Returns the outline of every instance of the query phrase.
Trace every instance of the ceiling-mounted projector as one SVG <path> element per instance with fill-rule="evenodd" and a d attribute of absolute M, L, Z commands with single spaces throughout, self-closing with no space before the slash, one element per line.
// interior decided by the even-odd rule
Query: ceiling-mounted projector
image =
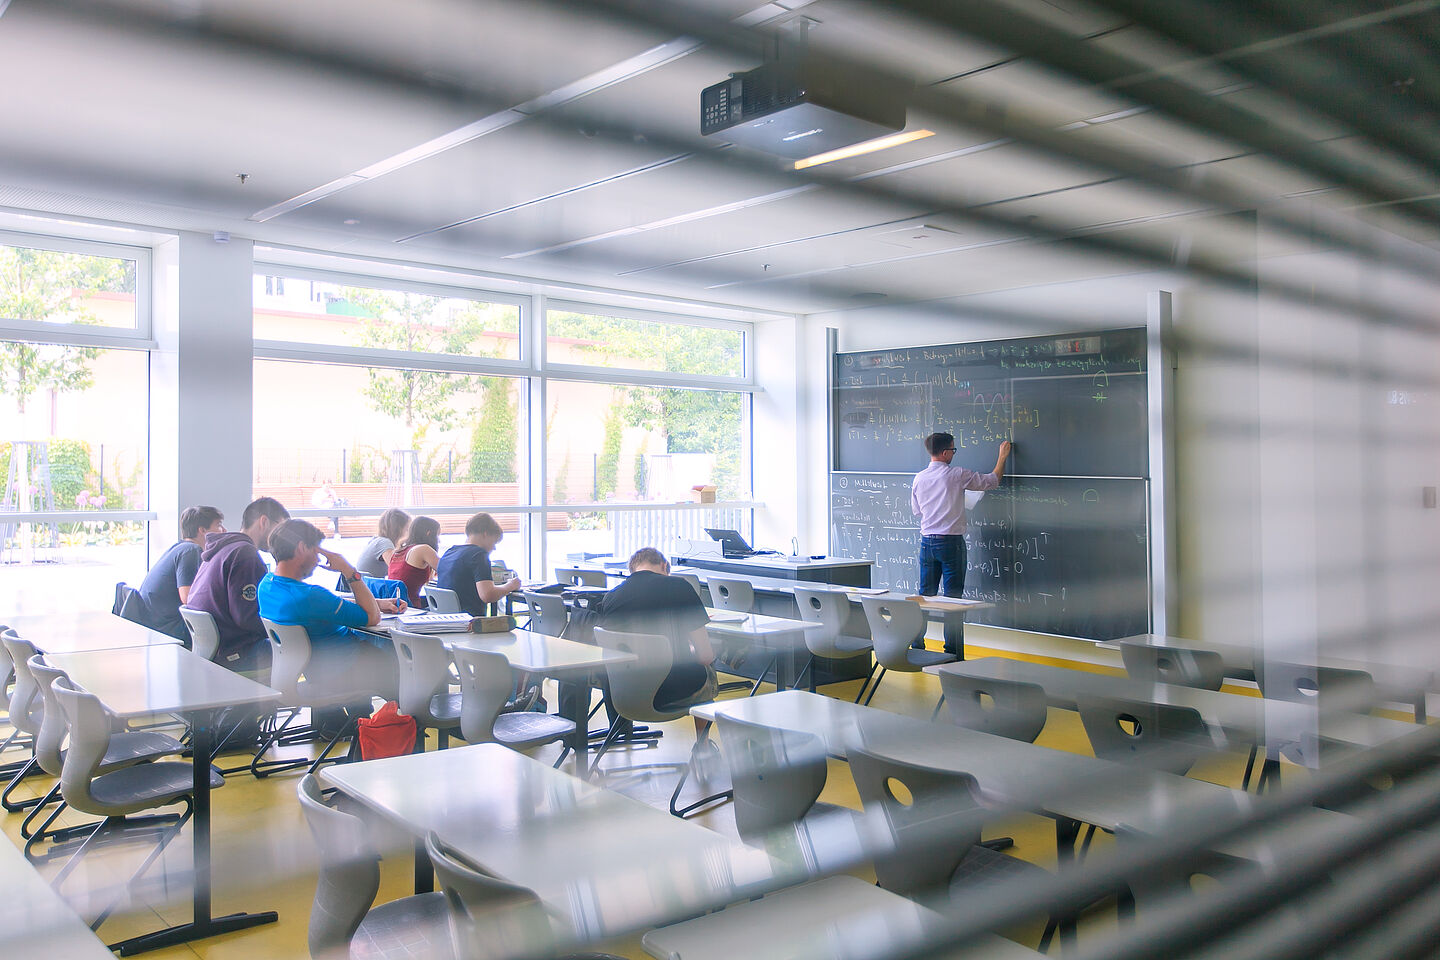
<path fill-rule="evenodd" d="M 804 54 L 771 62 L 711 86 L 701 91 L 701 133 L 755 149 L 793 159 L 804 158 L 890 134 L 905 128 L 906 105 L 913 86 L 847 67 L 843 69 Z"/>

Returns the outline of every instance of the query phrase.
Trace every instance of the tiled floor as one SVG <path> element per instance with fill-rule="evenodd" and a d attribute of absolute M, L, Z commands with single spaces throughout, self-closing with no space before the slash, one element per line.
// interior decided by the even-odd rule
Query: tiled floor
<path fill-rule="evenodd" d="M 310 903 L 315 887 L 317 854 L 294 797 L 298 773 L 257 780 L 246 774 L 233 774 L 213 796 L 215 915 L 239 911 L 278 910 L 279 922 L 235 934 L 149 954 L 155 960 L 180 958 L 301 960 L 308 957 L 306 938 Z M 190 849 L 188 828 L 149 873 L 129 890 L 125 901 L 99 933 L 108 943 L 189 918 Z M 88 920 L 114 896 L 144 854 L 137 843 L 97 851 L 65 883 L 63 892 Z M 872 705 L 881 709 L 928 719 L 939 696 L 938 681 L 927 674 L 888 674 Z M 986 835 L 1015 837 L 1014 855 L 1051 867 L 1056 858 L 1052 821 L 1023 813 L 990 825 Z M 395 851 L 382 860 L 380 902 L 411 893 L 412 868 L 407 837 L 380 839 L 381 849 Z M 1076 713 L 1053 709 L 1038 744 L 1088 755 L 1090 749 Z M 686 759 L 695 736 L 689 719 L 662 725 L 666 734 L 655 750 L 634 751 L 633 763 Z M 628 794 L 663 809 L 673 786 L 675 774 L 665 773 L 616 785 Z M 846 764 L 832 760 L 823 801 L 858 808 L 858 797 Z M 1206 761 L 1191 774 L 1227 785 L 1238 785 L 1245 757 L 1227 755 Z M 733 813 L 726 804 L 696 816 L 694 822 L 734 835 Z M 597 945 L 598 950 L 642 958 L 638 936 L 626 942 Z M 826 695 L 855 697 L 858 680 L 822 688 Z M 5 816 L 6 834 L 18 844 L 21 814 Z M 24 785 L 23 793 L 42 792 L 50 787 L 48 778 L 38 777 Z M 1011 932 L 1016 939 L 1034 946 L 1039 927 Z M 1112 924 L 1113 912 L 1101 909 L 1086 924 Z M 627 751 L 613 751 L 605 766 L 628 763 Z M 536 755 L 553 758 L 557 747 Z M 87 818 L 69 815 L 67 822 L 82 822 Z M 988 652 L 971 648 L 972 659 Z M 546 689 L 552 705 L 554 689 Z M 43 868 L 48 876 L 58 867 Z"/>

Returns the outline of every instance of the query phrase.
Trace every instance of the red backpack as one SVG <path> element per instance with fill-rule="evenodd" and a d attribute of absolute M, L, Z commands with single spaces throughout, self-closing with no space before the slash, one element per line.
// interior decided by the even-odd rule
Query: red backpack
<path fill-rule="evenodd" d="M 363 718 L 358 721 L 358 730 L 361 758 L 367 760 L 399 756 L 413 752 L 417 734 L 417 726 L 413 717 L 400 713 L 396 701 L 387 701 L 370 718 Z"/>

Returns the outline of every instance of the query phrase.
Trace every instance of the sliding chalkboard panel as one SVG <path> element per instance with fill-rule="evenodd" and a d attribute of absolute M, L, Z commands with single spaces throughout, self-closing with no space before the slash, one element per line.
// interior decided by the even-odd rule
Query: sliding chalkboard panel
<path fill-rule="evenodd" d="M 947 431 L 956 437 L 956 464 L 984 471 L 993 466 L 1001 441 L 1014 438 L 1016 445 L 1003 486 L 980 497 L 971 494 L 966 595 L 996 604 L 974 620 L 1021 629 L 1104 640 L 1149 631 L 1149 435 L 1146 330 L 1137 328 L 1050 338 L 1034 338 L 836 354 L 833 404 L 834 454 L 831 482 L 832 553 L 874 560 L 873 583 L 912 594 L 918 590 L 918 521 L 909 507 L 910 478 L 929 461 L 920 441 L 930 432 Z"/>
<path fill-rule="evenodd" d="M 997 489 L 970 498 L 966 596 L 995 603 L 994 609 L 971 614 L 972 621 L 1069 636 L 1108 640 L 1149 631 L 1148 539 L 1146 521 L 1147 481 L 1130 479 L 1007 478 Z M 831 485 L 832 552 L 874 560 L 872 582 L 910 595 L 918 591 L 918 526 L 909 505 L 910 477 L 902 475 L 835 473 Z"/>

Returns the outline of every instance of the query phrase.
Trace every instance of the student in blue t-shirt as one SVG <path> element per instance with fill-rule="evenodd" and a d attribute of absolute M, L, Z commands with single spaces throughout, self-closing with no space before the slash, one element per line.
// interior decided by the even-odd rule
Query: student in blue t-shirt
<path fill-rule="evenodd" d="M 488 605 L 497 603 L 504 597 L 521 589 L 521 583 L 517 577 L 500 584 L 495 584 L 489 555 L 504 536 L 498 523 L 490 514 L 482 512 L 472 516 L 465 525 L 466 543 L 449 548 L 440 559 L 436 573 L 436 585 L 456 592 L 462 610 L 474 616 L 486 615 Z"/>
<path fill-rule="evenodd" d="M 304 677 L 319 688 L 364 690 L 394 700 L 398 692 L 396 656 L 388 649 L 383 650 L 350 629 L 378 625 L 382 613 L 404 612 L 404 600 L 375 598 L 350 562 L 337 553 L 320 548 L 324 533 L 305 520 L 291 519 L 270 530 L 268 547 L 277 564 L 259 583 L 258 598 L 261 616 L 277 623 L 303 625 L 309 634 L 312 652 Z M 342 598 L 324 587 L 304 582 L 323 560 L 327 569 L 341 575 L 353 591 L 354 601 Z"/>

